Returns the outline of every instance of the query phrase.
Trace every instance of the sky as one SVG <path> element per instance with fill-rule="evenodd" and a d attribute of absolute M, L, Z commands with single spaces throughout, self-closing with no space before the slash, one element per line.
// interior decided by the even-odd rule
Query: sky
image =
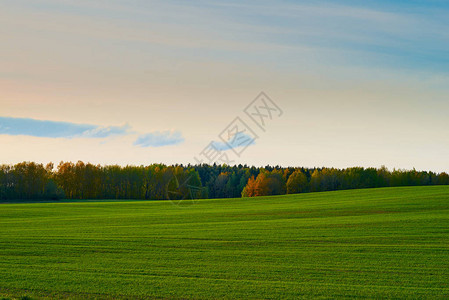
<path fill-rule="evenodd" d="M 345 168 L 355 166 L 431 170 L 436 172 L 449 171 L 449 1 L 238 1 L 58 0 L 1 0 L 0 8 L 0 163 L 82 161 L 96 164 L 145 165 L 155 163 L 212 163 Z"/>

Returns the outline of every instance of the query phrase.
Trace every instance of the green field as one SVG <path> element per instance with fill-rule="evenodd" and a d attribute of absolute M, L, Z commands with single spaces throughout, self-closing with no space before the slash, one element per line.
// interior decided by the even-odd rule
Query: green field
<path fill-rule="evenodd" d="M 0 204 L 0 297 L 15 298 L 26 296 L 33 298 L 196 298 L 328 298 L 449 298 L 449 186 L 432 186 L 357 190 L 255 198 L 185 201 L 178 207 L 167 201 L 124 201 Z"/>

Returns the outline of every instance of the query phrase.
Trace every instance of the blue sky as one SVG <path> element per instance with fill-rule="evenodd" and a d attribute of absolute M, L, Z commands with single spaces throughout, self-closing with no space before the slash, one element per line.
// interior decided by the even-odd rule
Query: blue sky
<path fill-rule="evenodd" d="M 266 91 L 286 113 L 265 132 L 257 132 L 261 137 L 236 160 L 240 163 L 346 167 L 356 165 L 449 170 L 446 111 L 449 107 L 449 3 L 445 1 L 140 1 L 5 0 L 0 3 L 0 33 L 3 37 L 0 49 L 0 143 L 7 144 L 0 152 L 5 164 L 26 160 L 50 161 L 82 159 L 96 163 L 142 164 L 155 162 L 188 163 L 211 141 L 218 141 L 218 135 L 260 91 Z M 37 144 L 44 149 L 57 143 L 58 149 L 36 153 L 31 146 Z"/>

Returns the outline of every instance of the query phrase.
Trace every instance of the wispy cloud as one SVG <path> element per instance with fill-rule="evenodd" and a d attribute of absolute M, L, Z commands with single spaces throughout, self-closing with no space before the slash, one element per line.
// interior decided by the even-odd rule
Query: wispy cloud
<path fill-rule="evenodd" d="M 175 145 L 184 142 L 184 139 L 182 135 L 179 131 L 155 131 L 155 132 L 144 134 L 139 136 L 137 140 L 134 143 L 134 145 L 142 147 L 159 147 L 171 145 Z"/>
<path fill-rule="evenodd" d="M 141 1 L 133 7 L 122 1 L 110 1 L 98 3 L 94 1 L 66 1 L 46 0 L 30 6 L 29 1 L 10 0 L 0 10 L 0 18 L 12 27 L 21 29 L 12 33 L 16 40 L 1 51 L 11 50 L 3 56 L 17 57 L 21 51 L 35 45 L 30 35 L 37 30 L 50 41 L 60 41 L 61 36 L 66 36 L 89 49 L 98 46 L 91 41 L 100 41 L 102 45 L 112 42 L 116 45 L 125 44 L 131 49 L 135 47 L 147 47 L 152 53 L 171 59 L 189 58 L 196 61 L 200 52 L 202 57 L 223 61 L 259 62 L 268 65 L 271 61 L 285 68 L 304 69 L 306 63 L 310 63 L 309 69 L 318 64 L 326 67 L 337 64 L 357 66 L 428 70 L 447 73 L 449 63 L 447 53 L 448 44 L 447 15 L 449 5 L 443 1 L 349 1 L 261 1 L 256 5 L 239 1 L 157 1 Z M 108 47 L 107 52 L 111 59 L 105 67 L 95 56 L 85 55 L 82 61 L 87 64 L 95 63 L 98 69 L 113 66 L 117 60 L 114 55 L 123 56 L 122 48 Z M 49 49 L 58 49 L 59 53 L 66 53 L 63 60 L 68 62 L 77 58 L 83 52 L 71 54 L 71 49 L 63 48 L 65 43 L 48 44 Z M 146 60 L 136 55 L 138 63 L 133 61 L 134 55 L 127 57 L 128 65 L 140 64 Z M 26 65 L 21 72 L 29 74 L 30 68 Z M 17 28 L 17 16 L 24 19 Z M 22 60 L 14 59 L 14 64 L 21 64 Z M 15 66 L 11 72 L 21 73 Z M 42 50 L 42 55 L 53 52 Z"/>
<path fill-rule="evenodd" d="M 27 118 L 0 117 L 0 135 L 10 135 L 14 136 L 21 135 L 39 137 L 72 139 L 73 138 L 95 138 L 100 139 L 115 136 L 131 135 L 136 134 L 128 124 L 121 126 L 103 126 L 88 124 L 83 124 L 67 122 L 62 122 L 43 120 L 39 120 Z M 178 144 L 184 141 L 182 134 L 178 131 L 157 131 L 140 135 L 134 143 L 134 145 L 142 147 L 159 147 Z"/>
<path fill-rule="evenodd" d="M 223 151 L 229 150 L 235 148 L 241 147 L 245 147 L 250 145 L 254 145 L 255 143 L 254 139 L 248 135 L 243 132 L 238 132 L 230 138 L 225 144 L 225 142 L 221 142 L 213 141 L 213 144 L 216 149 Z"/>
<path fill-rule="evenodd" d="M 61 138 L 74 138 L 78 137 L 89 138 L 104 138 L 117 135 L 126 135 L 131 133 L 129 125 L 117 126 L 103 126 L 87 124 L 82 124 L 66 122 L 60 122 L 27 118 L 0 117 L 0 134 L 11 135 L 22 135 L 38 137 Z"/>

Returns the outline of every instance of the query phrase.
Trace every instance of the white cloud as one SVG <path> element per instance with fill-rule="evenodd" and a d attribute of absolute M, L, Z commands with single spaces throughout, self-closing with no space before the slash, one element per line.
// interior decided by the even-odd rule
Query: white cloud
<path fill-rule="evenodd" d="M 155 132 L 144 134 L 139 136 L 137 140 L 134 143 L 134 145 L 142 147 L 159 147 L 171 145 L 175 145 L 184 142 L 184 139 L 182 135 L 179 131 L 155 131 Z"/>
<path fill-rule="evenodd" d="M 83 124 L 67 122 L 61 122 L 45 120 L 38 120 L 29 118 L 0 117 L 0 134 L 11 135 L 21 135 L 38 137 L 61 138 L 74 138 L 78 137 L 93 138 L 105 138 L 110 136 L 125 135 L 132 133 L 129 125 L 117 126 L 101 126 L 89 124 Z"/>
<path fill-rule="evenodd" d="M 254 145 L 255 143 L 254 139 L 248 135 L 243 132 L 238 132 L 230 138 L 227 142 L 221 142 L 213 141 L 214 147 L 219 150 L 224 151 L 240 147 L 246 147 L 250 145 Z"/>

